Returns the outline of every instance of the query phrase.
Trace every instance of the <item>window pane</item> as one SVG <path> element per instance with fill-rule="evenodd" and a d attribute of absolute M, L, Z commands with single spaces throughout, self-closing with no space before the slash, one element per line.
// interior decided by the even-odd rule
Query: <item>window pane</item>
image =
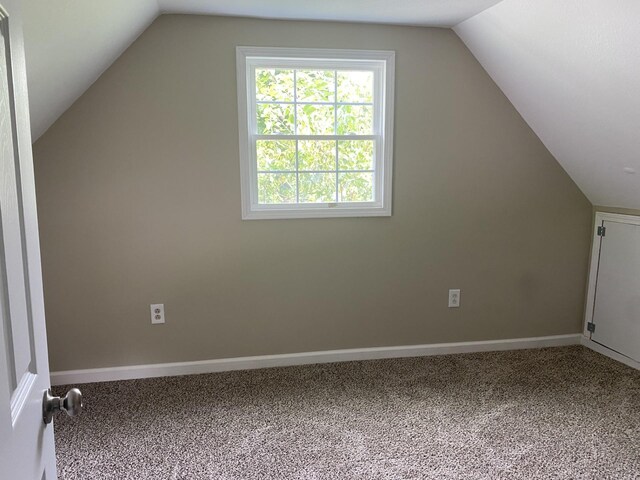
<path fill-rule="evenodd" d="M 258 202 L 261 204 L 271 204 L 292 203 L 296 203 L 296 175 L 291 173 L 279 173 L 275 174 L 269 173 L 258 173 Z"/>
<path fill-rule="evenodd" d="M 373 103 L 373 72 L 353 71 L 337 71 L 337 101 L 348 103 Z"/>
<path fill-rule="evenodd" d="M 298 135 L 334 135 L 335 111 L 335 107 L 330 105 L 297 105 L 297 109 Z"/>
<path fill-rule="evenodd" d="M 370 140 L 348 140 L 348 141 L 338 141 L 338 148 L 339 170 L 374 170 L 374 141 Z"/>
<path fill-rule="evenodd" d="M 303 203 L 336 202 L 336 174 L 330 173 L 299 173 L 299 201 Z"/>
<path fill-rule="evenodd" d="M 373 201 L 374 197 L 374 182 L 373 173 L 339 173 L 339 202 L 364 202 Z"/>
<path fill-rule="evenodd" d="M 282 69 L 256 69 L 256 99 L 259 101 L 294 101 L 294 71 Z"/>
<path fill-rule="evenodd" d="M 291 141 L 285 140 L 281 141 L 263 140 L 258 140 L 256 146 L 257 162 L 258 170 L 261 171 L 295 170 L 296 152 L 296 148 L 295 141 Z"/>
<path fill-rule="evenodd" d="M 297 101 L 308 102 L 334 102 L 335 96 L 335 72 L 332 70 L 297 70 L 296 75 L 296 89 Z"/>
<path fill-rule="evenodd" d="M 335 141 L 299 141 L 298 148 L 298 166 L 299 170 L 336 170 L 335 149 L 336 145 Z"/>
<path fill-rule="evenodd" d="M 294 112 L 293 105 L 283 104 L 257 104 L 257 126 L 258 134 L 294 134 Z"/>
<path fill-rule="evenodd" d="M 338 106 L 337 129 L 339 135 L 359 134 L 370 135 L 373 133 L 373 109 L 371 106 L 351 105 L 343 105 Z"/>

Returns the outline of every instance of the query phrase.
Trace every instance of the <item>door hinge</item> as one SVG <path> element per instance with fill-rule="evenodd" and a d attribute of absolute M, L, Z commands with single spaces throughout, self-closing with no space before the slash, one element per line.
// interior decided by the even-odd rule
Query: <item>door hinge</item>
<path fill-rule="evenodd" d="M 588 322 L 587 325 L 587 330 L 592 333 L 596 332 L 595 331 L 595 324 L 592 322 Z"/>
<path fill-rule="evenodd" d="M 602 226 L 598 226 L 597 229 L 597 235 L 603 237 L 605 236 L 606 232 L 606 227 Z"/>

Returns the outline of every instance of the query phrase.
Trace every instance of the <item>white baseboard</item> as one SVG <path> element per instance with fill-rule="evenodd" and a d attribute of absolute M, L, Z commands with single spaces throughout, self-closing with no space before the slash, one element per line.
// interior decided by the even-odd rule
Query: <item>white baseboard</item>
<path fill-rule="evenodd" d="M 380 347 L 311 352 L 231 358 L 186 362 L 142 365 L 51 372 L 51 385 L 79 384 L 83 383 L 207 373 L 237 370 L 244 370 L 299 365 L 393 358 L 428 356 L 451 354 L 510 350 L 577 345 L 581 342 L 582 334 L 563 335 L 499 340 L 388 347 Z"/>
<path fill-rule="evenodd" d="M 593 341 L 586 336 L 583 335 L 581 338 L 581 344 L 586 347 L 599 353 L 622 363 L 636 369 L 640 370 L 640 363 L 630 358 Z"/>

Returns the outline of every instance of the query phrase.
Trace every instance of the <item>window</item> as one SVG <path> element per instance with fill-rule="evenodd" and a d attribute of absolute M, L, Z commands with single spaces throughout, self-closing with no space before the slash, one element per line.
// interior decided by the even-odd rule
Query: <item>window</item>
<path fill-rule="evenodd" d="M 239 121 L 242 188 L 242 219 L 379 216 L 391 216 L 391 186 L 392 164 L 394 52 L 379 51 L 237 47 Z"/>

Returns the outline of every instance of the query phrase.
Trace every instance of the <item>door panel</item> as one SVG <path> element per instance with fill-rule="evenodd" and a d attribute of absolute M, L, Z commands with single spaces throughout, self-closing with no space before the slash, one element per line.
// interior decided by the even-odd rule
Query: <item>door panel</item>
<path fill-rule="evenodd" d="M 11 255 L 3 255 L 0 259 L 0 314 L 3 319 L 6 346 L 8 355 L 10 383 L 13 390 L 12 397 L 19 390 L 19 386 L 23 387 L 32 374 L 36 375 L 32 333 L 28 323 L 23 320 L 30 317 L 27 301 L 27 292 L 26 288 L 23 221 L 21 209 L 22 204 L 17 186 L 17 148 L 13 133 L 15 129 L 14 115 L 9 88 L 3 88 L 0 92 L 0 109 L 3 113 L 0 122 L 0 148 L 2 149 L 0 167 L 0 205 L 1 209 L 0 222 L 0 249 L 5 252 L 11 252 Z M 9 44 L 5 41 L 7 22 L 0 26 L 0 77 L 3 84 L 9 86 L 10 71 L 7 67 Z"/>
<path fill-rule="evenodd" d="M 56 478 L 52 426 L 45 426 L 42 415 L 43 392 L 49 387 L 49 378 L 45 328 L 33 173 L 27 108 L 26 81 L 20 23 L 20 0 L 0 0 L 8 11 L 0 7 L 0 349 L 0 475 L 3 479 L 36 480 Z"/>
<path fill-rule="evenodd" d="M 640 361 L 640 225 L 611 221 L 604 221 L 605 234 L 601 242 L 593 321 L 596 330 L 592 334 L 591 339 L 636 361 Z"/>

